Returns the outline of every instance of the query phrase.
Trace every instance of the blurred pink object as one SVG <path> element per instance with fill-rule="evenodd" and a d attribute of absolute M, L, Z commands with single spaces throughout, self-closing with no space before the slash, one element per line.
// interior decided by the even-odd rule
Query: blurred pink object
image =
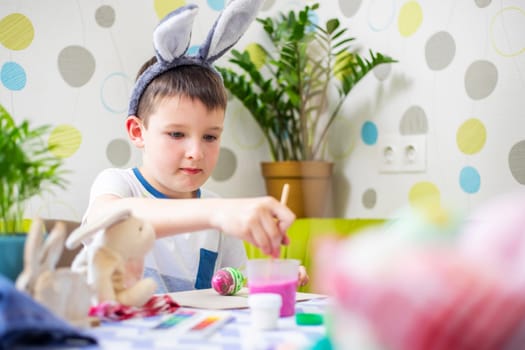
<path fill-rule="evenodd" d="M 380 340 L 390 349 L 408 350 L 447 349 L 503 349 L 508 337 L 517 331 L 525 316 L 525 295 L 509 288 L 501 281 L 464 262 L 455 255 L 444 252 L 427 253 L 417 254 L 398 261 L 392 268 L 389 274 L 373 280 L 363 280 L 342 272 L 337 280 L 333 292 L 339 304 L 349 311 L 356 312 L 369 322 Z"/>
<path fill-rule="evenodd" d="M 450 235 L 450 242 L 444 244 L 435 240 L 421 240 L 414 236 L 426 227 L 420 226 L 407 236 L 405 228 L 416 227 L 407 222 L 363 232 L 344 241 L 328 240 L 317 244 L 316 263 L 317 269 L 315 279 L 319 291 L 333 296 L 335 302 L 334 313 L 354 316 L 366 323 L 383 349 L 394 350 L 520 350 L 525 348 L 525 293 L 523 287 L 525 264 L 525 212 L 525 196 L 511 196 L 489 203 L 474 214 L 483 221 L 469 220 L 462 230 L 458 224 L 458 232 Z M 338 327 L 339 333 L 348 332 L 349 327 Z M 342 334 L 335 334 L 336 338 L 341 338 Z"/>
<path fill-rule="evenodd" d="M 498 273 L 502 273 L 508 276 L 508 283 L 514 283 L 525 290 L 525 193 L 514 193 L 500 196 L 488 202 L 476 209 L 468 219 L 462 234 L 459 238 L 458 249 L 466 256 L 488 269 L 493 269 Z"/>

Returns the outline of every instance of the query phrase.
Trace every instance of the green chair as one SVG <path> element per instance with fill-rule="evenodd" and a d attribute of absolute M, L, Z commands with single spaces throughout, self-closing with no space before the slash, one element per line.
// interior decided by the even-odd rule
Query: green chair
<path fill-rule="evenodd" d="M 302 218 L 296 220 L 288 230 L 288 235 L 290 238 L 290 245 L 282 249 L 280 257 L 283 258 L 298 259 L 306 269 L 311 278 L 312 277 L 313 267 L 313 260 L 315 256 L 315 245 L 316 239 L 323 236 L 332 235 L 342 238 L 349 236 L 358 232 L 365 228 L 377 225 L 381 225 L 385 223 L 385 219 L 354 219 L 332 218 Z M 249 243 L 245 243 L 246 251 L 249 259 L 262 258 L 268 258 L 259 249 Z M 300 292 L 309 292 L 312 285 L 312 282 L 308 285 L 300 288 Z"/>

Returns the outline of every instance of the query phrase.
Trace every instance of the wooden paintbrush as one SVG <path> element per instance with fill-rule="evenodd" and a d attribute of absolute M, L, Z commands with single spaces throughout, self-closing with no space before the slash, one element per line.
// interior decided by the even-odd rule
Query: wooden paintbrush
<path fill-rule="evenodd" d="M 283 186 L 283 187 L 280 200 L 281 204 L 286 205 L 288 199 L 289 191 L 289 184 L 287 183 L 286 182 Z"/>
<path fill-rule="evenodd" d="M 288 183 L 284 183 L 282 191 L 280 201 L 281 204 L 286 205 L 288 199 L 289 191 L 289 185 Z M 269 271 L 267 271 L 267 276 L 269 276 L 271 272 L 271 265 L 273 265 L 274 264 L 269 264 Z M 273 256 L 270 256 L 270 262 L 273 262 Z"/>

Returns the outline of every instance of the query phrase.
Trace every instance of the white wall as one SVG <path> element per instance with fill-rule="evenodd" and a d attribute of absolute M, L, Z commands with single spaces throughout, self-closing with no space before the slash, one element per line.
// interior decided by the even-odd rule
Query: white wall
<path fill-rule="evenodd" d="M 347 100 L 328 142 L 329 157 L 336 163 L 334 202 L 337 216 L 383 218 L 420 195 L 433 194 L 437 201 L 465 210 L 501 192 L 522 190 L 525 176 L 525 4 L 518 0 L 493 1 L 489 0 L 400 1 L 388 0 L 322 0 L 318 16 L 321 21 L 336 15 L 350 30 L 359 48 L 384 52 L 399 60 L 397 64 L 366 77 Z M 78 220 L 86 208 L 90 183 L 101 169 L 112 166 L 129 167 L 137 163 L 141 157 L 126 140 L 124 130 L 127 101 L 137 68 L 152 55 L 151 32 L 161 17 L 170 10 L 187 3 L 183 1 L 129 1 L 3 0 L 0 9 L 0 101 L 17 119 L 28 118 L 37 123 L 52 123 L 55 127 L 53 136 L 61 145 L 61 153 L 70 171 L 68 189 L 32 202 L 29 213 Z M 220 163 L 208 186 L 225 197 L 262 195 L 265 191 L 259 168 L 259 161 L 269 160 L 268 150 L 257 127 L 237 101 L 230 101 Z M 427 148 L 426 168 L 423 172 L 390 174 L 378 172 L 384 135 L 399 137 L 406 134 L 425 135 Z M 194 27 L 193 44 L 200 44 L 225 1 L 195 1 L 201 8 Z M 264 18 L 289 9 L 299 9 L 305 1 L 267 1 L 259 15 Z M 235 48 L 241 49 L 261 38 L 262 30 L 255 22 Z M 217 63 L 227 63 L 225 57 Z"/>

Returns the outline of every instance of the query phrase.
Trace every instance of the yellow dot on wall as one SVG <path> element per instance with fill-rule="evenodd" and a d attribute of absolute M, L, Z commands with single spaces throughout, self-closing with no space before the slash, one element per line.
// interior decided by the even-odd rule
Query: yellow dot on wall
<path fill-rule="evenodd" d="M 55 156 L 62 158 L 66 158 L 72 156 L 78 149 L 82 141 L 82 135 L 79 130 L 74 127 L 70 125 L 58 125 L 51 133 L 48 142 L 53 147 L 52 152 Z"/>
<path fill-rule="evenodd" d="M 420 208 L 431 211 L 441 209 L 441 203 L 440 192 L 437 186 L 430 182 L 420 182 L 413 185 L 409 192 L 409 201 L 412 207 L 416 208 Z"/>
<path fill-rule="evenodd" d="M 478 152 L 482 149 L 485 144 L 486 140 L 486 129 L 484 125 L 479 119 L 471 118 L 463 123 L 460 127 L 457 132 L 457 144 L 460 151 L 466 154 L 474 154 Z"/>
<path fill-rule="evenodd" d="M 525 53 L 525 43 L 523 40 L 518 38 L 522 36 L 509 36 L 507 33 L 509 23 L 523 23 L 525 20 L 525 10 L 519 7 L 510 6 L 501 9 L 495 14 L 491 22 L 490 32 L 492 44 L 496 52 L 501 55 L 507 57 L 513 57 Z"/>
<path fill-rule="evenodd" d="M 343 76 L 349 73 L 351 73 L 351 69 L 349 67 L 345 69 L 344 67 L 353 61 L 355 62 L 355 57 L 352 53 L 345 51 L 343 51 L 336 56 L 336 61 L 334 66 L 334 70 L 337 79 L 342 80 Z"/>
<path fill-rule="evenodd" d="M 28 47 L 34 39 L 34 28 L 32 23 L 25 15 L 18 13 L 13 13 L 0 20 L 0 43 L 8 49 L 13 50 L 22 50 Z"/>
<path fill-rule="evenodd" d="M 414 1 L 409 1 L 402 6 L 398 19 L 398 30 L 402 36 L 407 37 L 413 34 L 417 31 L 421 24 L 423 19 L 423 13 L 421 7 L 418 2 Z"/>
<path fill-rule="evenodd" d="M 257 68 L 259 69 L 263 66 L 266 61 L 267 57 L 265 50 L 258 44 L 256 43 L 251 43 L 253 44 L 248 44 L 246 47 L 246 51 L 247 51 L 250 57 L 250 58 Z"/>
<path fill-rule="evenodd" d="M 184 0 L 154 0 L 154 8 L 157 15 L 159 19 L 160 19 L 164 18 L 167 14 L 176 9 L 185 5 L 186 5 L 186 1 Z"/>

